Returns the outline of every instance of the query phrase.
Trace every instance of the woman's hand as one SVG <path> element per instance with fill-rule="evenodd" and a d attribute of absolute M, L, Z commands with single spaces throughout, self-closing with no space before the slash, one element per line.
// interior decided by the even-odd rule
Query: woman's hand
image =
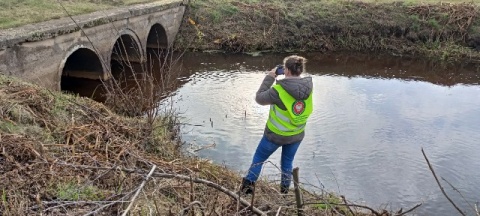
<path fill-rule="evenodd" d="M 276 72 L 275 74 L 277 68 L 276 67 L 274 68 L 270 71 L 267 73 L 267 75 L 272 77 L 275 78 L 276 78 L 277 74 L 276 76 Z"/>

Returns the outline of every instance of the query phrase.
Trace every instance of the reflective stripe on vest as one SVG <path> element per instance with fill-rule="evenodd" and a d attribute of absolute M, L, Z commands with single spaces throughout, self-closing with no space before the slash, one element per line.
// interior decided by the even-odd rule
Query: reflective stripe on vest
<path fill-rule="evenodd" d="M 288 136 L 299 134 L 304 131 L 307 120 L 313 109 L 312 100 L 312 94 L 305 100 L 297 100 L 287 93 L 281 86 L 277 84 L 274 87 L 277 91 L 279 93 L 280 99 L 283 103 L 286 106 L 287 110 L 282 110 L 276 105 L 271 105 L 270 110 L 269 119 L 267 122 L 267 127 L 273 132 L 279 135 Z"/>

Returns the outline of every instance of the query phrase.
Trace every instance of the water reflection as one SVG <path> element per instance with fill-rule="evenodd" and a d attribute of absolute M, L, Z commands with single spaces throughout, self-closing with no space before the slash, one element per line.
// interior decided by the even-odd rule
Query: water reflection
<path fill-rule="evenodd" d="M 391 208 L 412 206 L 424 200 L 425 204 L 418 212 L 422 215 L 449 215 L 455 213 L 437 187 L 419 149 L 424 148 L 438 174 L 460 189 L 469 201 L 479 201 L 480 160 L 478 160 L 480 136 L 480 97 L 479 76 L 473 68 L 463 67 L 433 69 L 431 63 L 419 62 L 409 59 L 368 57 L 364 56 L 324 56 L 320 54 L 305 54 L 309 60 L 307 70 L 314 79 L 314 110 L 306 130 L 306 136 L 295 159 L 295 165 L 301 168 L 302 181 L 311 183 L 316 186 L 324 186 L 327 190 L 340 192 L 353 201 L 366 203 L 375 207 L 386 205 Z M 182 85 L 174 94 L 175 107 L 179 109 L 185 122 L 191 123 L 183 128 L 183 138 L 186 142 L 195 144 L 195 148 L 215 143 L 216 147 L 200 151 L 199 155 L 224 164 L 239 171 L 245 171 L 260 139 L 268 116 L 268 107 L 255 104 L 254 96 L 264 76 L 264 72 L 280 62 L 284 55 L 253 56 L 194 54 L 184 55 L 182 68 L 185 72 Z M 274 165 L 269 164 L 264 168 L 263 175 L 276 180 L 279 172 Z M 447 188 L 448 194 L 461 203 L 464 210 L 468 206 L 461 201 L 461 197 L 451 189 Z M 280 159 L 279 151 L 270 158 L 272 163 L 278 164 Z"/>

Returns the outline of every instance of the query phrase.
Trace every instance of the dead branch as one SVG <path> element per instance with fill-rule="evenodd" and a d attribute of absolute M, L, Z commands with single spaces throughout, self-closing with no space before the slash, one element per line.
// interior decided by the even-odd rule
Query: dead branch
<path fill-rule="evenodd" d="M 127 208 L 122 215 L 122 216 L 126 216 L 128 213 L 131 207 L 132 207 L 135 200 L 152 174 L 153 174 L 156 168 L 156 164 L 155 166 L 154 164 L 152 168 L 144 180 L 141 184 L 132 198 L 130 202 L 130 203 Z"/>
<path fill-rule="evenodd" d="M 420 203 L 416 205 L 410 209 L 402 213 L 397 214 L 394 216 L 401 216 L 406 215 L 406 214 L 411 212 L 414 211 L 414 210 L 422 205 L 422 203 Z"/>
<path fill-rule="evenodd" d="M 474 210 L 475 213 L 475 209 L 471 204 L 471 203 L 467 201 L 464 195 L 455 187 L 449 182 L 444 178 L 442 176 L 441 179 L 445 181 L 450 187 L 452 187 L 453 190 L 460 194 L 460 195 L 464 201 L 465 202 Z"/>
<path fill-rule="evenodd" d="M 348 208 L 349 212 L 353 215 L 355 215 L 353 211 L 350 207 L 351 206 L 348 206 L 348 204 L 346 200 L 345 196 L 341 195 L 340 197 L 341 197 L 345 205 L 346 203 L 347 206 L 346 207 Z"/>
<path fill-rule="evenodd" d="M 428 165 L 430 170 L 434 177 L 437 183 L 443 194 L 448 200 L 456 209 L 461 215 L 465 216 L 465 212 L 464 214 L 459 208 L 453 201 L 446 193 L 439 180 L 438 179 L 436 174 L 427 157 L 423 149 L 423 147 L 421 150 L 424 157 Z"/>
<path fill-rule="evenodd" d="M 240 210 L 240 201 L 241 200 L 237 199 L 236 207 L 236 211 L 239 212 Z M 238 190 L 237 194 L 238 196 L 239 198 L 241 194 L 241 190 Z"/>
<path fill-rule="evenodd" d="M 256 188 L 254 184 L 253 186 L 253 190 L 251 199 L 250 210 L 253 211 L 254 206 L 254 202 L 255 198 Z"/>
<path fill-rule="evenodd" d="M 192 205 L 195 202 L 194 197 L 194 186 L 191 175 L 190 177 L 190 200 L 191 204 L 188 206 Z M 195 215 L 194 209 L 192 209 L 191 215 Z M 189 208 L 191 207 L 187 207 Z"/>
<path fill-rule="evenodd" d="M 196 205 L 200 206 L 201 210 L 205 209 L 205 208 L 200 201 L 195 201 L 191 203 L 185 208 L 183 209 L 182 210 L 179 214 L 179 216 L 183 216 L 186 215 L 193 206 Z M 202 211 L 202 215 L 204 215 L 203 211 Z"/>
<path fill-rule="evenodd" d="M 276 214 L 276 216 L 279 216 L 281 211 L 282 206 L 280 206 L 277 211 Z"/>
<path fill-rule="evenodd" d="M 337 203 L 319 202 L 314 202 L 310 203 L 304 203 L 304 205 L 315 205 L 322 204 L 326 205 L 341 206 L 345 206 L 354 207 L 363 208 L 371 211 L 374 215 L 378 216 L 382 216 L 380 215 L 382 214 L 372 208 L 367 206 L 355 204 L 349 204 Z"/>
<path fill-rule="evenodd" d="M 222 186 L 210 181 L 204 179 L 196 178 L 192 178 L 192 181 L 196 183 L 200 183 L 215 189 L 224 193 L 232 198 L 240 201 L 240 203 L 246 207 L 250 207 L 250 203 L 244 199 L 240 197 L 234 192 Z M 189 176 L 179 174 L 165 173 L 154 172 L 151 177 L 168 178 L 172 178 L 181 179 L 187 181 L 191 180 Z M 105 170 L 112 169 L 112 167 L 98 167 L 82 165 L 78 165 L 62 163 L 55 163 L 54 165 L 66 166 L 70 167 L 86 169 Z M 118 168 L 120 170 L 130 173 L 145 174 L 144 170 L 136 170 L 132 169 Z M 251 207 L 253 212 L 258 215 L 265 215 L 267 214 L 255 207 Z"/>
<path fill-rule="evenodd" d="M 119 200 L 115 201 L 112 202 L 107 204 L 100 207 L 95 210 L 83 215 L 84 216 L 97 215 L 100 211 L 113 205 L 118 203 L 122 203 L 127 202 L 122 200 L 129 196 L 130 196 L 131 193 L 133 193 L 133 191 L 131 191 L 121 198 Z"/>
<path fill-rule="evenodd" d="M 43 201 L 38 205 L 33 206 L 28 209 L 33 210 L 40 209 L 44 206 L 47 206 L 55 204 L 55 205 L 43 210 L 43 212 L 47 212 L 49 210 L 61 207 L 72 205 L 88 205 L 93 204 L 97 205 L 102 204 L 108 204 L 115 203 L 128 202 L 126 201 L 84 201 L 81 200 L 77 201 Z"/>

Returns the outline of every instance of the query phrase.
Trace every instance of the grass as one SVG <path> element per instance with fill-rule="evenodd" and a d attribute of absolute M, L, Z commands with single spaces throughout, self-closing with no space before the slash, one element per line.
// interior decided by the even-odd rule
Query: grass
<path fill-rule="evenodd" d="M 74 201 L 85 200 L 98 201 L 104 199 L 103 191 L 97 187 L 90 185 L 80 185 L 73 182 L 67 182 L 65 183 L 60 183 L 56 185 L 53 189 L 57 199 L 65 201 Z"/>
<path fill-rule="evenodd" d="M 28 24 L 35 23 L 67 16 L 57 0 L 0 0 L 0 29 L 4 29 Z M 89 1 L 83 0 L 70 0 L 68 1 L 61 1 L 70 14 L 74 15 L 83 14 L 100 10 L 103 10 L 121 6 L 159 1 L 160 0 L 93 0 Z M 167 1 L 169 0 L 162 0 Z"/>
<path fill-rule="evenodd" d="M 384 3 L 399 2 L 403 2 L 407 4 L 428 4 L 447 3 L 452 3 L 456 4 L 461 3 L 480 3 L 480 2 L 479 2 L 475 0 L 405 0 L 401 1 L 397 0 L 359 0 L 363 2 L 378 3 Z"/>
<path fill-rule="evenodd" d="M 194 21 L 184 23 L 177 38 L 177 44 L 193 50 L 221 50 L 227 52 L 242 52 L 275 51 L 279 52 L 290 51 L 342 51 L 381 52 L 396 55 L 416 55 L 431 59 L 473 63 L 480 62 L 480 53 L 474 50 L 480 41 L 480 1 L 462 0 L 437 1 L 431 0 L 409 0 L 405 1 L 387 0 L 301 0 L 296 2 L 275 0 L 250 0 L 242 2 L 234 0 L 193 0 L 185 16 Z"/>
<path fill-rule="evenodd" d="M 65 17 L 66 15 L 57 0 L 2 0 L 0 3 L 0 29 L 4 29 L 54 19 Z M 68 1 L 62 1 L 66 9 L 73 15 L 83 14 L 100 10 L 110 9 L 115 7 L 136 4 L 154 2 L 163 0 L 94 0 L 90 1 L 78 0 L 72 0 Z M 211 15 L 216 22 L 220 22 L 223 17 L 227 17 L 237 12 L 237 8 L 222 3 L 231 1 L 222 0 L 217 2 L 221 6 L 226 6 L 219 11 L 212 11 Z M 441 2 L 450 3 L 480 3 L 473 0 L 446 0 L 442 1 L 432 0 L 404 0 L 405 4 L 412 4 L 437 3 Z M 360 1 L 374 3 L 388 3 L 398 1 L 396 0 L 358 0 Z M 244 3 L 259 3 L 262 1 L 254 0 L 249 0 Z M 328 0 L 322 2 L 332 2 L 330 3 L 340 2 L 337 0 Z M 202 1 L 193 0 L 194 4 Z"/>

